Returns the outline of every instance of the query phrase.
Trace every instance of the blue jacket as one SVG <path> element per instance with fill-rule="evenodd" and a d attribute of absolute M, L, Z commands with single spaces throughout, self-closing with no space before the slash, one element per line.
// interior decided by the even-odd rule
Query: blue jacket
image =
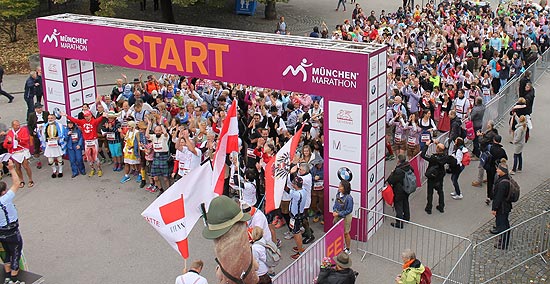
<path fill-rule="evenodd" d="M 336 195 L 335 202 L 333 207 L 333 211 L 338 213 L 339 217 L 343 218 L 345 217 L 353 211 L 353 197 L 349 194 L 345 194 L 342 198 L 339 191 Z"/>
<path fill-rule="evenodd" d="M 81 130 L 77 127 L 75 126 L 73 130 L 72 131 L 67 129 L 69 131 L 71 131 L 71 134 L 67 134 L 66 139 L 67 149 L 70 150 L 83 150 L 84 148 L 84 142 Z M 77 135 L 77 140 L 73 141 L 72 137 L 72 133 Z M 76 149 L 77 144 L 78 146 L 79 144 L 80 148 L 81 149 Z"/>

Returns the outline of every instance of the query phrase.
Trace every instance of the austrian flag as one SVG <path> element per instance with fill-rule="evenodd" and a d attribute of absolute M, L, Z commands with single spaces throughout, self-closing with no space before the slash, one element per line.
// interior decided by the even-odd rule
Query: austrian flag
<path fill-rule="evenodd" d="M 233 100 L 223 124 L 213 162 L 213 174 L 212 187 L 217 195 L 223 195 L 224 181 L 224 171 L 226 156 L 234 151 L 239 151 L 238 146 L 238 130 L 237 109 L 236 100 Z"/>

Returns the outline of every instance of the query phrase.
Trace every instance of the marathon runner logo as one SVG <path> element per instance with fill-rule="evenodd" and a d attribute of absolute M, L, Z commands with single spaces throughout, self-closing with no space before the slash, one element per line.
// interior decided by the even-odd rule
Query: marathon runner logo
<path fill-rule="evenodd" d="M 323 66 L 319 67 L 312 67 L 314 63 L 309 63 L 307 59 L 303 58 L 299 65 L 295 67 L 292 65 L 288 65 L 282 73 L 282 76 L 287 76 L 290 72 L 295 78 L 301 74 L 302 82 L 307 82 L 309 78 L 308 69 L 311 68 L 311 73 L 310 80 L 312 83 L 332 86 L 343 87 L 353 89 L 357 89 L 357 78 L 359 74 L 358 72 L 354 72 L 327 68 Z"/>
<path fill-rule="evenodd" d="M 45 43 L 55 44 L 56 48 L 60 47 L 64 49 L 74 50 L 81 51 L 87 51 L 88 47 L 88 39 L 86 38 L 77 37 L 66 35 L 62 35 L 58 30 L 54 28 L 51 34 L 46 34 L 44 37 L 42 42 Z"/>
<path fill-rule="evenodd" d="M 337 114 L 336 118 L 339 122 L 349 124 L 353 124 L 352 110 L 340 109 Z"/>

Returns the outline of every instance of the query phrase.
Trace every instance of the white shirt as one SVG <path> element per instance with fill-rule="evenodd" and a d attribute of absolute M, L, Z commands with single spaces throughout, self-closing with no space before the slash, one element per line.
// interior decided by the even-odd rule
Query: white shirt
<path fill-rule="evenodd" d="M 266 264 L 267 258 L 266 253 L 266 249 L 260 242 L 264 239 L 262 238 L 254 243 L 252 246 L 252 252 L 255 259 L 258 263 L 259 264 L 257 272 L 257 275 L 260 276 L 264 275 L 268 272 L 268 268 Z"/>
<path fill-rule="evenodd" d="M 254 183 L 252 182 L 247 181 L 245 182 L 244 183 L 244 188 L 242 192 L 242 197 L 245 202 L 252 206 L 256 204 L 257 200 L 256 195 L 256 187 Z"/>
<path fill-rule="evenodd" d="M 181 151 L 176 149 L 176 154 L 175 159 L 179 162 L 178 175 L 182 176 L 186 175 L 190 171 L 196 167 L 200 166 L 202 153 L 199 148 L 195 148 L 197 155 L 193 154 L 185 145 Z"/>
<path fill-rule="evenodd" d="M 204 277 L 193 271 L 190 271 L 183 275 L 178 276 L 176 279 L 175 284 L 208 284 L 207 280 Z"/>
<path fill-rule="evenodd" d="M 253 215 L 252 216 L 251 220 L 248 221 L 247 224 L 249 228 L 253 228 L 257 226 L 263 229 L 264 233 L 263 238 L 267 241 L 272 241 L 271 231 L 270 230 L 268 224 L 267 219 L 264 213 L 260 210 L 256 209 Z"/>

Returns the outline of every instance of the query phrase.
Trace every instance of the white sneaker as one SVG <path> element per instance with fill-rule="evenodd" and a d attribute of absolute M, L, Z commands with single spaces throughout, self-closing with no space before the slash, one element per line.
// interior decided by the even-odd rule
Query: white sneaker
<path fill-rule="evenodd" d="M 451 192 L 450 195 L 452 196 L 456 196 L 456 193 L 455 192 Z"/>
<path fill-rule="evenodd" d="M 456 195 L 452 196 L 453 199 L 458 200 L 463 199 L 463 195 L 461 193 L 460 195 Z"/>
<path fill-rule="evenodd" d="M 284 238 L 284 239 L 289 240 L 293 238 L 293 234 L 286 235 L 285 233 Z"/>
<path fill-rule="evenodd" d="M 352 252 L 348 249 L 350 248 L 345 248 L 344 251 L 346 254 L 350 255 L 351 253 Z"/>
<path fill-rule="evenodd" d="M 292 233 L 290 231 L 286 231 L 284 234 L 284 236 L 288 236 L 288 235 L 292 236 Z"/>
<path fill-rule="evenodd" d="M 515 172 L 514 171 L 510 171 L 509 174 L 511 175 L 515 175 Z"/>

